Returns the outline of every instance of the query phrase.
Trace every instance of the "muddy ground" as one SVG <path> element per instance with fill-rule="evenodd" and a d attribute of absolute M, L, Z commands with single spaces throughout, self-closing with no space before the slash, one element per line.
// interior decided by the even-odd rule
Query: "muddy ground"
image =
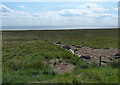
<path fill-rule="evenodd" d="M 70 46 L 69 45 L 70 49 L 65 49 L 76 55 L 79 57 L 79 55 L 82 56 L 90 56 L 90 59 L 82 59 L 88 61 L 89 62 L 93 62 L 97 64 L 99 63 L 99 57 L 102 56 L 102 64 L 104 65 L 109 62 L 110 62 L 115 59 L 116 56 L 115 55 L 120 53 L 120 52 L 118 52 L 120 49 L 116 48 L 97 48 L 99 49 L 95 48 L 85 47 L 74 46 Z M 68 45 L 65 45 L 59 42 L 60 43 L 52 43 L 54 44 L 62 48 L 64 47 L 62 46 L 67 46 L 68 48 Z M 120 56 L 117 56 L 117 60 L 118 59 Z M 74 51 L 75 50 L 77 51 Z"/>
<path fill-rule="evenodd" d="M 97 49 L 97 48 L 84 47 L 74 46 L 70 46 L 59 43 L 56 44 L 55 41 L 53 44 L 58 46 L 59 47 L 63 48 L 67 50 L 73 54 L 79 57 L 82 56 L 89 56 L 90 58 L 91 59 L 86 59 L 82 58 L 82 59 L 91 63 L 92 62 L 97 63 L 95 64 L 99 64 L 99 57 L 102 56 L 101 60 L 102 58 L 101 64 L 103 65 L 107 65 L 107 63 L 108 63 L 115 59 L 116 56 L 115 55 L 119 53 L 118 51 L 120 50 L 117 48 L 101 48 Z M 46 58 L 44 61 L 48 63 L 49 65 L 50 63 L 51 68 L 56 72 L 62 74 L 60 73 L 71 72 L 74 70 L 75 66 L 75 65 L 72 64 L 64 61 L 62 58 L 56 58 L 52 59 Z M 118 55 L 117 58 L 118 60 Z M 75 50 L 77 51 L 74 51 Z"/>
<path fill-rule="evenodd" d="M 85 56 L 90 56 L 90 57 L 89 61 L 96 62 L 96 64 L 99 60 L 99 57 L 102 56 L 102 61 L 109 62 L 114 58 L 114 55 L 118 54 L 118 48 L 114 48 L 104 49 L 105 48 L 98 49 L 87 47 L 83 47 L 77 48 L 74 46 L 70 46 L 72 50 L 76 49 L 78 50 L 74 53 L 77 54 Z"/>

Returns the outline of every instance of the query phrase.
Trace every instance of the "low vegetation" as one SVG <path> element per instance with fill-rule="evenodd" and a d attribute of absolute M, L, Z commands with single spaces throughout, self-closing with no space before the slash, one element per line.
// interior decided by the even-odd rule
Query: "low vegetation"
<path fill-rule="evenodd" d="M 41 30 L 33 31 L 14 31 L 8 32 L 10 31 L 3 32 L 3 39 L 7 40 L 14 39 L 24 40 L 28 39 L 29 40 L 34 39 L 32 40 L 38 39 L 47 40 L 51 42 L 58 42 L 58 41 L 63 43 L 67 45 L 67 44 L 70 45 L 87 46 L 95 48 L 117 48 L 118 46 L 118 29 L 91 29 L 93 30 L 89 29 L 83 29 L 79 30 L 50 30 L 50 31 L 45 30 L 39 31 Z"/>
<path fill-rule="evenodd" d="M 117 31 L 115 30 L 107 30 L 103 31 L 93 30 L 76 30 L 78 31 L 72 30 L 74 31 L 26 31 L 20 32 L 22 31 L 7 32 L 3 32 L 3 51 L 2 56 L 3 54 L 3 83 L 118 83 L 118 65 L 117 61 L 114 61 L 107 65 L 108 66 L 99 67 L 94 63 L 89 63 L 85 61 L 81 60 L 76 56 L 75 56 L 66 50 L 56 46 L 51 43 L 59 41 L 68 44 L 73 45 L 88 46 L 100 48 L 112 48 L 110 47 L 116 48 L 117 46 Z M 43 60 L 46 58 L 52 59 L 57 58 L 61 58 L 67 62 L 72 64 L 76 66 L 73 72 L 66 73 L 60 74 L 54 71 L 54 70 L 48 63 Z"/>
<path fill-rule="evenodd" d="M 82 61 L 80 61 L 78 57 L 73 55 L 67 51 L 51 44 L 51 43 L 41 40 L 37 40 L 35 41 L 5 41 L 3 44 L 3 82 L 15 82 L 19 83 L 21 82 L 26 83 L 32 81 L 39 81 L 43 80 L 50 79 L 55 76 L 55 72 L 53 75 L 53 69 L 50 68 L 49 64 L 44 61 L 44 58 L 51 58 L 62 57 L 65 61 L 81 67 L 83 66 L 88 68 L 90 65 L 87 64 L 89 63 Z M 49 75 L 44 74 L 46 71 L 48 74 Z"/>

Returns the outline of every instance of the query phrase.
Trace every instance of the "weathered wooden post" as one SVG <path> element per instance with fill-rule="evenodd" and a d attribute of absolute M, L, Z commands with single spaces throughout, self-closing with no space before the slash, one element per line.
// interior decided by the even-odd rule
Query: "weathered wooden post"
<path fill-rule="evenodd" d="M 99 66 L 101 66 L 102 56 L 99 56 Z"/>

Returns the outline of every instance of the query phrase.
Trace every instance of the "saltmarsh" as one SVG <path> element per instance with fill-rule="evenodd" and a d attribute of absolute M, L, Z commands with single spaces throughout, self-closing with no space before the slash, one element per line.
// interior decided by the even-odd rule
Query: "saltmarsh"
<path fill-rule="evenodd" d="M 101 67 L 97 67 L 97 65 L 93 63 L 89 63 L 85 61 L 80 60 L 77 56 L 75 56 L 66 50 L 53 45 L 52 42 L 58 42 L 58 41 L 68 45 L 70 45 L 87 46 L 95 48 L 117 48 L 118 46 L 118 40 L 117 29 L 111 30 L 113 29 L 109 29 L 105 30 L 78 30 L 58 31 L 15 31 L 3 32 L 3 48 L 2 46 L 3 53 L 2 51 L 3 59 L 3 83 L 28 83 L 32 82 L 37 83 L 35 82 L 42 83 L 50 83 L 48 82 L 55 83 L 117 83 L 118 81 L 118 67 L 116 63 L 112 63 L 107 65 L 108 66 Z M 54 58 L 59 58 L 57 57 L 61 58 L 67 62 L 72 64 L 76 66 L 72 73 L 67 73 L 59 74 L 53 71 L 53 70 L 48 63 L 44 61 L 45 58 L 49 58 L 53 59 Z"/>

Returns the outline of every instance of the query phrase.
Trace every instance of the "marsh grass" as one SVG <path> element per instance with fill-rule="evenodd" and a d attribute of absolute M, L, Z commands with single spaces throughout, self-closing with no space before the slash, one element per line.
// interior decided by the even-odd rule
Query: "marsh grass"
<path fill-rule="evenodd" d="M 68 45 L 87 46 L 95 48 L 116 48 L 118 45 L 118 37 L 116 28 L 115 30 L 81 30 L 61 31 L 28 31 L 20 32 L 22 31 L 8 32 L 3 32 L 3 48 L 2 46 L 3 54 L 2 52 L 3 58 L 3 83 L 37 83 L 35 82 L 44 83 L 94 83 L 117 83 L 118 81 L 118 68 L 116 60 L 104 67 L 99 67 L 94 63 L 89 63 L 81 60 L 76 56 L 75 56 L 66 50 L 59 47 L 53 45 L 52 42 L 57 42 L 59 41 L 63 43 Z M 43 60 L 46 58 L 54 59 L 52 58 L 58 58 L 58 57 L 63 59 L 64 60 L 69 63 L 71 63 L 76 66 L 73 72 L 69 73 L 59 74 L 55 73 L 48 63 L 47 63 Z M 23 35 L 27 35 L 25 36 L 23 38 Z"/>
<path fill-rule="evenodd" d="M 14 41 L 10 41 L 6 44 L 7 43 L 3 43 L 3 82 L 15 82 L 19 83 L 20 82 L 24 83 L 32 81 L 40 81 L 45 79 L 46 80 L 57 75 L 52 71 L 54 70 L 50 68 L 49 64 L 44 61 L 44 58 L 47 57 L 52 59 L 53 58 L 59 57 L 64 59 L 66 62 L 71 63 L 82 68 L 82 66 L 86 66 L 88 69 L 89 67 L 88 63 L 80 60 L 79 59 L 77 56 L 75 56 L 68 51 L 63 49 L 58 48 L 60 47 L 55 46 L 49 42 L 48 42 L 41 40 L 37 40 L 32 43 L 28 43 L 28 41 L 21 41 L 23 42 L 16 41 L 14 44 Z"/>
<path fill-rule="evenodd" d="M 93 30 L 89 29 L 82 29 L 78 30 L 50 30 L 52 31 L 47 30 L 43 30 L 39 31 L 41 30 L 33 31 L 21 31 L 23 32 L 19 31 L 7 32 L 8 31 L 3 32 L 3 40 L 22 40 L 20 41 L 25 40 L 38 40 L 36 39 L 46 40 L 52 42 L 59 42 L 57 41 L 64 43 L 64 44 L 73 45 L 83 46 L 87 46 L 95 48 L 114 48 L 118 47 L 118 31 L 120 30 L 116 29 L 91 29 Z M 21 35 L 25 35 L 24 37 Z M 17 36 L 14 36 L 15 35 Z"/>
<path fill-rule="evenodd" d="M 118 83 L 118 70 L 117 68 L 115 69 L 110 66 L 110 67 L 108 66 L 106 67 L 98 67 L 94 68 L 82 69 L 78 69 L 76 70 L 72 73 L 65 73 L 57 76 L 53 79 L 46 82 L 48 82 L 55 83 L 53 82 L 58 83 Z"/>

